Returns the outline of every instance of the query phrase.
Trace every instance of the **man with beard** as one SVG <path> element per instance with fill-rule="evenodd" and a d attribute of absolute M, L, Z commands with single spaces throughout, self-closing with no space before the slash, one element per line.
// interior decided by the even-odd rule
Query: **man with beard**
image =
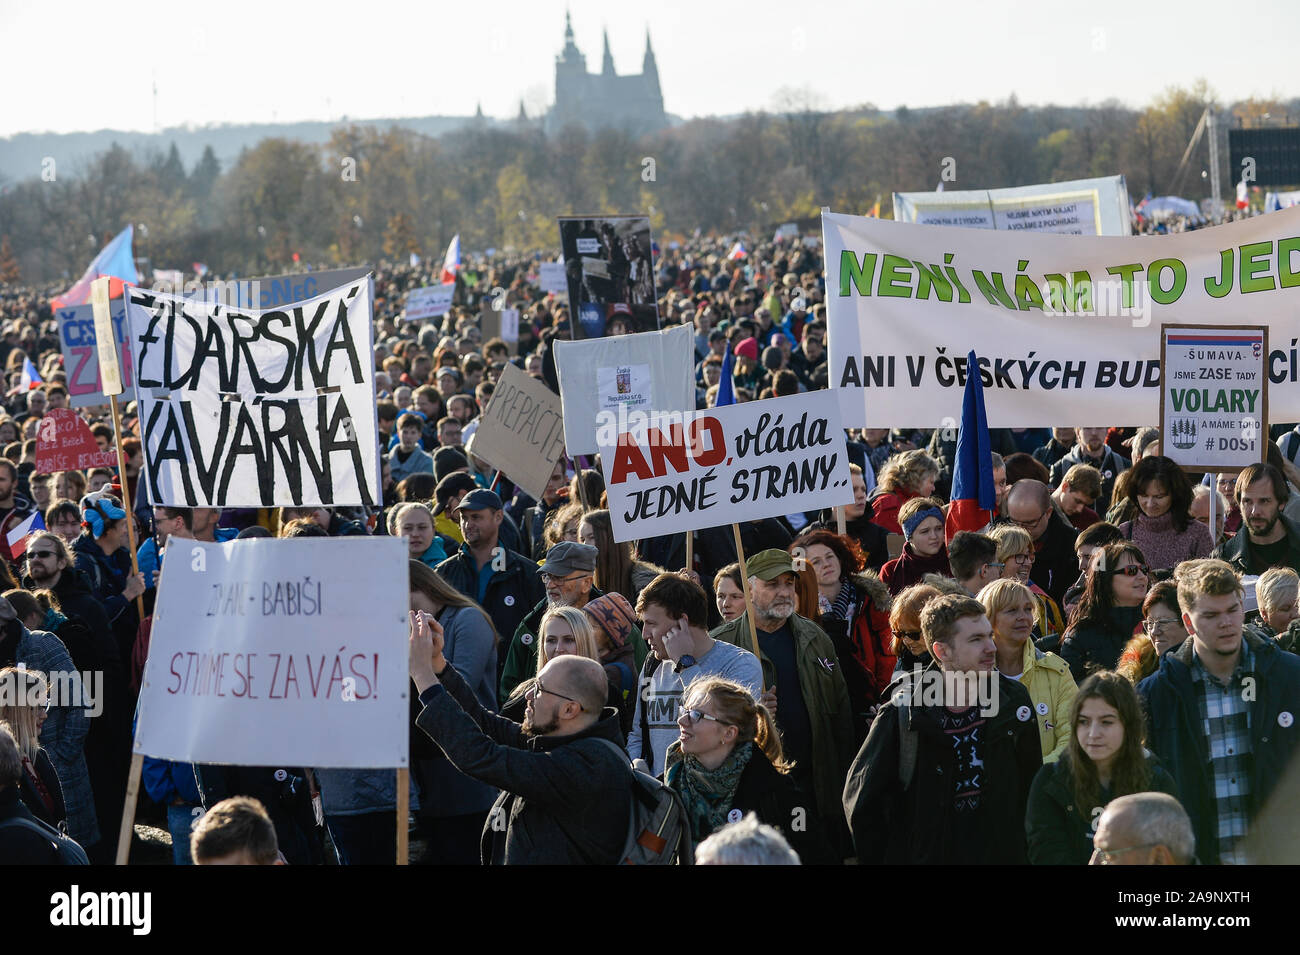
<path fill-rule="evenodd" d="M 1272 464 L 1252 464 L 1241 472 L 1234 487 L 1234 498 L 1242 513 L 1242 525 L 1235 535 L 1216 550 L 1214 556 L 1225 561 L 1243 574 L 1260 575 L 1272 567 L 1289 567 L 1300 572 L 1300 527 L 1283 515 L 1282 510 L 1289 498 L 1289 489 L 1283 475 Z"/>
<path fill-rule="evenodd" d="M 575 655 L 561 655 L 546 665 L 528 694 L 523 725 L 486 711 L 466 682 L 443 656 L 443 628 L 426 613 L 411 613 L 410 672 L 423 708 L 416 722 L 462 773 L 502 790 L 485 823 L 482 861 L 486 864 L 617 864 L 629 829 L 632 776 L 621 750 L 622 738 L 617 710 L 606 706 L 608 680 L 600 663 Z"/>
<path fill-rule="evenodd" d="M 752 647 L 748 611 L 711 632 L 713 638 L 748 649 L 759 657 L 763 672 L 764 702 L 773 712 L 780 730 L 785 757 L 793 763 L 792 778 L 813 798 L 829 834 L 843 842 L 841 794 L 853 747 L 852 706 L 834 647 L 829 637 L 814 622 L 795 613 L 796 575 L 789 552 L 772 548 L 755 554 L 747 562 L 759 646 Z"/>

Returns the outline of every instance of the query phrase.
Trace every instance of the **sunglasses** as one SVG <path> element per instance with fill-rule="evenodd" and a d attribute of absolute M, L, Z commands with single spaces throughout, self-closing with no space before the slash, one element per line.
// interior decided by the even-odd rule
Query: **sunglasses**
<path fill-rule="evenodd" d="M 693 724 L 706 720 L 716 722 L 722 725 L 734 725 L 711 715 L 705 713 L 698 709 L 692 709 L 688 710 L 683 710 L 678 719 Z"/>
<path fill-rule="evenodd" d="M 922 637 L 922 633 L 918 630 L 909 631 L 893 630 L 892 635 L 901 640 L 919 641 Z"/>
<path fill-rule="evenodd" d="M 1147 577 L 1150 577 L 1150 568 L 1146 565 L 1130 565 L 1121 568 L 1117 568 L 1111 573 L 1134 577 L 1139 575 Z"/>
<path fill-rule="evenodd" d="M 42 551 L 32 550 L 27 552 L 28 559 L 50 559 L 57 556 L 57 552 L 53 551 Z"/>

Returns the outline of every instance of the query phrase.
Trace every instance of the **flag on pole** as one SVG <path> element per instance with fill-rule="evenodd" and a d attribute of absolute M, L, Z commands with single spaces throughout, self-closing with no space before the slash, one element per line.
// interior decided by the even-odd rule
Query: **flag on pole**
<path fill-rule="evenodd" d="M 29 357 L 25 357 L 23 368 L 20 380 L 20 384 L 23 390 L 31 390 L 43 383 L 43 379 Z"/>
<path fill-rule="evenodd" d="M 192 262 L 192 269 L 198 277 L 202 278 L 209 270 L 207 265 L 205 263 L 197 262 Z"/>
<path fill-rule="evenodd" d="M 736 404 L 733 379 L 733 353 L 729 347 L 724 356 L 719 383 L 714 406 L 719 407 Z"/>
<path fill-rule="evenodd" d="M 982 383 L 976 354 L 972 349 L 967 358 L 967 375 L 963 403 L 962 420 L 958 432 L 951 500 L 945 524 L 945 537 L 949 542 L 958 531 L 978 531 L 990 522 L 996 503 L 996 490 L 994 482 L 990 440 L 985 409 Z"/>
<path fill-rule="evenodd" d="M 736 260 L 744 258 L 748 254 L 741 241 L 737 241 L 728 254 L 727 258 L 730 260 Z"/>
<path fill-rule="evenodd" d="M 36 531 L 45 530 L 46 526 L 39 511 L 38 509 L 8 532 L 6 541 L 11 555 L 11 559 L 16 561 L 25 553 L 28 536 Z"/>
<path fill-rule="evenodd" d="M 409 265 L 413 268 L 418 267 L 421 263 L 421 257 L 415 252 L 411 252 L 409 255 Z"/>
<path fill-rule="evenodd" d="M 1244 178 L 1237 184 L 1236 197 L 1236 209 L 1241 210 L 1247 209 L 1249 205 L 1247 185 Z"/>
<path fill-rule="evenodd" d="M 459 234 L 456 234 L 450 242 L 444 260 L 441 276 L 441 283 L 446 284 L 454 282 L 457 274 L 461 267 L 461 258 Z"/>
<path fill-rule="evenodd" d="M 136 283 L 138 279 L 132 248 L 133 226 L 128 225 L 104 247 L 92 261 L 80 279 L 67 291 L 51 301 L 51 307 L 55 309 L 87 304 L 90 300 L 90 287 L 93 281 L 102 277 L 110 277 L 110 298 L 121 297 L 123 283 Z"/>

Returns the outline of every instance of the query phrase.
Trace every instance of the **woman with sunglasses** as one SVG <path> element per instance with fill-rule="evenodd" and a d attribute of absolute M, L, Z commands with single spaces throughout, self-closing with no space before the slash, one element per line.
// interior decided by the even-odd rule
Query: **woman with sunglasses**
<path fill-rule="evenodd" d="M 1139 792 L 1160 791 L 1178 798 L 1175 781 L 1143 747 L 1144 725 L 1137 694 L 1132 683 L 1114 672 L 1100 671 L 1087 678 L 1079 688 L 1070 711 L 1070 743 L 1058 761 L 1045 764 L 1035 777 L 1028 798 L 1026 817 L 1029 861 L 1039 865 L 1086 865 L 1093 853 L 1093 832 L 1105 806 L 1114 798 Z"/>
<path fill-rule="evenodd" d="M 805 864 L 835 864 L 839 862 L 827 842 L 812 800 L 800 790 L 789 773 L 791 765 L 784 760 L 779 732 L 769 711 L 741 685 L 717 676 L 696 679 L 685 692 L 678 721 L 680 736 L 667 750 L 664 781 L 681 796 L 695 845 L 715 831 L 753 811 L 762 822 L 780 829 Z"/>
<path fill-rule="evenodd" d="M 1162 581 L 1151 588 L 1142 605 L 1142 633 L 1133 637 L 1125 647 L 1116 670 L 1136 686 L 1143 679 L 1157 671 L 1160 657 L 1180 646 L 1188 636 L 1177 599 L 1177 585 L 1172 581 Z"/>
<path fill-rule="evenodd" d="M 1213 535 L 1208 526 L 1192 518 L 1189 513 L 1192 501 L 1192 487 L 1181 468 L 1171 459 L 1157 455 L 1142 458 L 1134 467 L 1127 486 L 1133 519 L 1119 524 L 1120 532 L 1141 550 L 1152 568 L 1168 571 L 1185 560 L 1209 557 L 1214 548 Z"/>
<path fill-rule="evenodd" d="M 901 671 L 909 672 L 918 667 L 924 669 L 931 664 L 932 658 L 925 646 L 920 626 L 921 611 L 929 601 L 942 595 L 941 590 L 929 583 L 920 583 L 907 588 L 894 597 L 890 613 L 890 627 L 892 635 L 891 652 L 896 656 L 895 677 Z"/>
<path fill-rule="evenodd" d="M 1114 670 L 1131 636 L 1141 631 L 1142 607 L 1149 589 L 1151 572 L 1140 549 L 1130 542 L 1116 542 L 1106 546 L 1094 557 L 1075 616 L 1062 642 L 1061 655 L 1069 665 L 1076 682 L 1080 682 L 1095 669 Z"/>
<path fill-rule="evenodd" d="M 20 786 L 19 799 L 36 818 L 57 829 L 65 827 L 66 813 L 62 789 L 57 772 L 49 755 L 40 744 L 39 735 L 48 715 L 50 701 L 45 674 L 39 671 L 6 667 L 0 670 L 0 723 L 7 723 L 18 744 L 24 770 Z"/>

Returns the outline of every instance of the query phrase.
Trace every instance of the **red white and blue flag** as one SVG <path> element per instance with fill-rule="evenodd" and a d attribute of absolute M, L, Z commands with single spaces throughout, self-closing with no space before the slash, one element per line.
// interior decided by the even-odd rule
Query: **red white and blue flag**
<path fill-rule="evenodd" d="M 31 390 L 43 383 L 43 379 L 29 357 L 25 357 L 20 380 L 20 385 L 23 390 Z"/>
<path fill-rule="evenodd" d="M 447 250 L 442 269 L 441 278 L 441 283 L 446 284 L 455 282 L 457 273 L 461 267 L 461 258 L 459 234 L 456 234 L 451 241 Z"/>
<path fill-rule="evenodd" d="M 996 505 L 996 488 L 994 482 L 990 440 L 985 409 L 982 383 L 976 353 L 972 350 L 967 357 L 967 372 L 961 424 L 958 432 L 951 500 L 945 524 L 945 536 L 948 541 L 959 531 L 979 531 L 989 523 Z"/>
<path fill-rule="evenodd" d="M 13 561 L 19 559 L 25 552 L 29 535 L 36 532 L 47 528 L 38 509 L 8 532 L 6 541 Z"/>
<path fill-rule="evenodd" d="M 737 241 L 729 253 L 727 257 L 730 260 L 736 260 L 745 258 L 748 254 L 741 241 Z"/>

